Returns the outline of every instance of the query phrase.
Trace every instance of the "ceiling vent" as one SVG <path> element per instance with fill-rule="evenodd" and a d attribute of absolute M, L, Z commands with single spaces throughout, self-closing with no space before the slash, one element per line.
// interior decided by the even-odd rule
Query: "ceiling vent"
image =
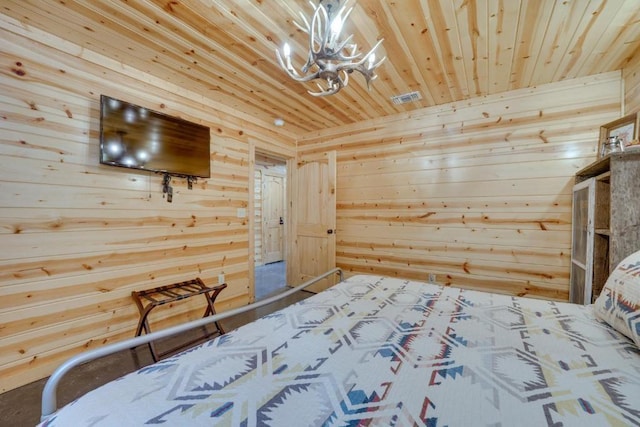
<path fill-rule="evenodd" d="M 420 92 L 416 91 L 408 93 L 407 93 L 391 97 L 392 100 L 394 104 L 399 105 L 417 101 L 422 99 Z"/>

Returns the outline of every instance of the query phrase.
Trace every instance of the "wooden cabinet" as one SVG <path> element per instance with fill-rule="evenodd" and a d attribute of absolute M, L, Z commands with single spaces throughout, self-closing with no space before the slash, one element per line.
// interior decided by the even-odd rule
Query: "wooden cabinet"
<path fill-rule="evenodd" d="M 608 276 L 615 266 L 627 256 L 640 249 L 640 151 L 617 153 L 602 158 L 576 173 L 576 183 L 573 190 L 573 208 L 570 301 L 581 304 L 588 304 L 594 301 L 601 291 Z"/>

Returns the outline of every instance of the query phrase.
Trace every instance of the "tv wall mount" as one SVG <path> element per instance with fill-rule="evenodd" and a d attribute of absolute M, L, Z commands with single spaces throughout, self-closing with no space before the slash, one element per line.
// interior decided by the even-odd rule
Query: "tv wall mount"
<path fill-rule="evenodd" d="M 172 177 L 186 178 L 187 182 L 187 188 L 191 191 L 193 187 L 193 183 L 197 182 L 197 177 L 188 175 L 173 174 L 165 172 L 163 175 L 162 187 L 163 195 L 163 199 L 166 195 L 167 202 L 172 203 L 173 193 L 173 189 L 171 185 L 171 181 Z"/>

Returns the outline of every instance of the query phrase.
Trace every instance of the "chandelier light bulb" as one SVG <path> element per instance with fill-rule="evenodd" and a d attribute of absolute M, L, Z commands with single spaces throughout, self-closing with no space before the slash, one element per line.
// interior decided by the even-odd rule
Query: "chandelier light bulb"
<path fill-rule="evenodd" d="M 375 57 L 376 59 L 375 53 L 371 53 L 368 58 L 368 69 L 372 69 L 375 65 Z"/>
<path fill-rule="evenodd" d="M 291 49 L 289 44 L 285 43 L 283 48 L 283 52 L 285 57 L 286 65 L 280 64 L 290 73 L 296 74 L 296 73 L 291 62 Z"/>
<path fill-rule="evenodd" d="M 341 16 L 337 16 L 332 20 L 331 25 L 331 44 L 335 43 L 336 39 L 339 37 L 342 30 L 343 22 Z"/>
<path fill-rule="evenodd" d="M 276 55 L 281 68 L 294 80 L 300 82 L 310 82 L 316 80 L 318 92 L 308 91 L 312 96 L 328 96 L 336 93 L 348 85 L 349 75 L 354 71 L 358 71 L 365 79 L 369 90 L 370 84 L 376 77 L 375 69 L 385 61 L 386 57 L 376 63 L 375 51 L 382 43 L 384 39 L 379 40 L 366 54 L 358 53 L 358 45 L 352 41 L 353 35 L 343 37 L 341 33 L 344 28 L 344 24 L 354 7 L 347 8 L 347 0 L 338 8 L 340 2 L 325 1 L 321 0 L 317 6 L 310 2 L 314 10 L 312 18 L 308 20 L 301 12 L 302 24 L 294 21 L 295 26 L 309 36 L 307 62 L 297 71 L 293 66 L 291 60 L 291 49 L 288 43 L 283 44 L 282 53 L 276 48 Z"/>

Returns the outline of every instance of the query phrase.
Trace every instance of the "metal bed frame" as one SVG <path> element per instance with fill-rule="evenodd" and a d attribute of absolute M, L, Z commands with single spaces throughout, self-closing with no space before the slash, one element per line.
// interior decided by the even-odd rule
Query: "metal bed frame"
<path fill-rule="evenodd" d="M 270 304 L 286 297 L 334 274 L 338 275 L 340 281 L 344 280 L 343 271 L 339 268 L 335 268 L 302 284 L 269 298 L 215 315 L 206 317 L 145 335 L 133 338 L 81 353 L 69 359 L 57 368 L 48 379 L 42 392 L 41 411 L 41 422 L 45 421 L 57 412 L 57 388 L 62 377 L 75 367 L 88 362 L 117 352 L 129 349 L 160 339 L 183 333 L 191 329 L 204 326 L 208 324 Z"/>

